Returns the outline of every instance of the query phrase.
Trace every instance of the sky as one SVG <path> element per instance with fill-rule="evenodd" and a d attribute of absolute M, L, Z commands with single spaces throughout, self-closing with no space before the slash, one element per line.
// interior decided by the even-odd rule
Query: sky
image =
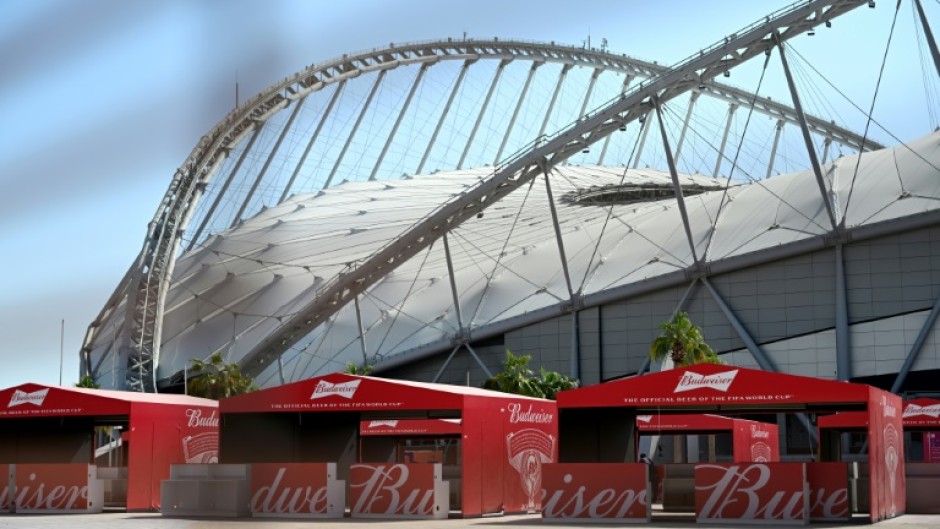
<path fill-rule="evenodd" d="M 0 141 L 0 388 L 28 382 L 72 384 L 79 379 L 78 354 L 86 331 L 141 248 L 147 226 L 174 173 L 200 139 L 234 107 L 236 77 L 242 101 L 303 68 L 348 53 L 406 42 L 452 37 L 522 39 L 582 46 L 589 37 L 596 48 L 604 37 L 612 51 L 665 64 L 674 63 L 779 8 L 788 2 L 740 0 L 668 0 L 653 2 L 603 0 L 575 3 L 566 0 L 453 2 L 445 0 L 347 1 L 146 0 L 5 0 L 0 3 L 0 112 L 5 124 Z M 871 105 L 896 3 L 880 0 L 875 10 L 862 7 L 835 21 L 832 27 L 793 40 L 792 46 L 856 104 L 866 109 Z M 873 115 L 903 142 L 936 128 L 936 112 L 924 97 L 924 67 L 919 56 L 910 1 L 903 1 Z M 865 130 L 866 118 L 833 95 L 832 109 L 818 108 L 858 132 Z M 923 0 L 933 30 L 940 34 L 940 1 Z M 767 88 L 776 100 L 789 101 L 785 85 L 777 79 Z M 728 80 L 743 88 L 754 88 L 746 74 Z M 870 135 L 889 145 L 897 142 L 875 128 Z M 925 70 L 936 88 L 936 71 Z"/>

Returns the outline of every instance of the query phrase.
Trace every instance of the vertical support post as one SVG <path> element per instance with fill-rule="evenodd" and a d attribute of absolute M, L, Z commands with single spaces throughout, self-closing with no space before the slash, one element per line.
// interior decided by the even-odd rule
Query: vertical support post
<path fill-rule="evenodd" d="M 429 65 L 427 63 L 421 66 L 417 75 L 395 122 L 392 129 L 386 139 L 385 143 L 369 177 L 370 181 L 374 180 L 378 171 L 404 117 L 410 105 L 414 95 Z"/>
<path fill-rule="evenodd" d="M 660 130 L 667 162 L 669 169 L 677 202 L 692 256 L 695 263 L 699 261 L 695 246 L 681 185 L 678 178 L 678 173 L 674 161 L 663 121 L 660 103 L 654 100 L 655 111 Z M 650 121 L 649 116 L 646 121 Z"/>
<path fill-rule="evenodd" d="M 774 138 L 768 164 L 767 171 L 765 175 L 765 179 L 771 176 L 775 163 L 776 154 L 783 127 L 785 123 L 781 118 L 776 123 Z"/>
<path fill-rule="evenodd" d="M 581 358 L 580 344 L 579 327 L 579 316 L 580 312 L 577 308 L 573 308 L 571 312 L 572 329 L 571 330 L 572 337 L 571 342 L 571 364 L 570 368 L 572 378 L 580 380 L 581 376 L 580 364 Z"/>
<path fill-rule="evenodd" d="M 920 330 L 910 351 L 900 369 L 891 388 L 891 392 L 898 393 L 903 386 L 907 376 L 921 351 L 928 337 L 933 330 L 938 317 L 940 314 L 940 297 L 938 297 Z"/>
<path fill-rule="evenodd" d="M 533 77 L 537 69 L 543 63 L 539 62 L 533 62 L 513 112 L 506 131 L 504 135 L 493 162 L 493 165 L 497 165 L 501 158 L 503 152 L 508 141 L 522 105 L 524 102 Z"/>
<path fill-rule="evenodd" d="M 378 73 L 377 77 L 357 118 L 352 129 L 343 146 L 324 185 L 324 189 L 328 188 L 339 168 L 351 143 L 369 108 L 371 103 L 388 70 L 383 70 Z"/>
<path fill-rule="evenodd" d="M 283 141 L 291 127 L 303 104 L 306 98 L 302 98 L 295 103 L 295 106 L 264 163 L 248 192 L 240 208 L 233 218 L 230 228 L 238 224 L 249 205 L 250 202 L 260 183 L 263 179 Z"/>
<path fill-rule="evenodd" d="M 223 185 L 209 209 L 197 229 L 194 233 L 187 250 L 191 250 L 200 238 L 205 228 L 212 218 L 223 197 L 227 194 L 227 190 L 234 178 L 259 135 L 266 122 L 263 122 L 256 125 L 254 131 L 245 148 L 242 152 L 234 167 L 230 172 Z"/>
<path fill-rule="evenodd" d="M 343 80 L 337 86 L 327 106 L 307 144 L 302 155 L 290 177 L 282 193 L 278 203 L 282 202 L 287 198 L 292 187 L 310 152 L 334 106 L 345 86 L 345 80 Z"/>
<path fill-rule="evenodd" d="M 606 137 L 599 157 L 596 165 L 602 165 L 612 137 L 612 134 Z M 632 75 L 628 74 L 625 77 L 621 90 L 621 94 L 625 93 L 632 80 L 636 77 Z"/>
<path fill-rule="evenodd" d="M 568 72 L 571 69 L 572 65 L 564 64 L 559 75 L 558 79 L 541 126 L 537 137 L 540 138 L 544 135 L 546 129 L 559 93 Z"/>
<path fill-rule="evenodd" d="M 282 355 L 277 355 L 277 365 L 280 384 L 280 385 L 284 385 L 285 384 L 285 380 L 283 372 Z"/>
<path fill-rule="evenodd" d="M 843 244 L 835 244 L 835 321 L 836 341 L 837 379 L 841 381 L 849 381 L 852 375 L 849 325 L 848 320 L 846 282 L 843 252 Z"/>
<path fill-rule="evenodd" d="M 597 79 L 602 72 L 602 70 L 598 68 L 593 71 L 592 75 L 583 100 L 578 116 L 579 118 L 584 117 L 587 109 L 587 106 L 592 95 Z"/>
<path fill-rule="evenodd" d="M 695 104 L 702 93 L 698 91 L 693 91 L 690 96 L 690 100 L 684 120 L 679 139 L 676 147 L 674 159 L 678 161 L 680 158 L 682 149 Z"/>
<path fill-rule="evenodd" d="M 725 149 L 727 144 L 727 140 L 729 135 L 731 126 L 733 122 L 733 117 L 738 105 L 733 103 L 729 105 L 728 116 L 719 149 L 717 154 L 716 163 L 713 172 L 713 178 L 717 178 L 722 164 Z"/>
<path fill-rule="evenodd" d="M 358 295 L 354 297 L 354 305 L 360 337 L 360 346 L 363 359 L 363 366 L 368 364 L 367 350 L 364 327 L 362 321 L 360 306 L 358 301 L 359 297 Z"/>
<path fill-rule="evenodd" d="M 563 272 L 570 300 L 574 301 L 574 293 L 570 278 L 567 260 L 558 218 L 549 179 L 550 168 L 543 166 L 543 174 L 545 182 L 548 202 L 557 244 Z"/>
<path fill-rule="evenodd" d="M 800 125 L 806 147 L 817 182 L 819 188 L 820 196 L 824 204 L 833 229 L 837 229 L 837 224 L 832 206 L 829 201 L 829 197 L 822 174 L 821 169 L 810 134 L 798 93 L 791 74 L 785 54 L 783 43 L 779 38 L 779 35 L 775 33 L 774 37 L 780 52 L 780 56 L 789 89 L 794 105 L 794 110 Z"/>
<path fill-rule="evenodd" d="M 426 149 L 418 166 L 414 173 L 421 174 L 425 164 L 433 147 L 454 100 L 464 79 L 469 67 L 472 62 L 468 60 L 464 62 L 457 79 L 450 94 Z"/>
<path fill-rule="evenodd" d="M 462 320 L 458 294 L 455 279 L 454 271 L 451 254 L 449 246 L 448 233 L 445 231 L 443 235 L 443 242 L 450 284 L 455 312 L 460 333 L 463 334 L 464 327 L 462 324 Z"/>
<path fill-rule="evenodd" d="M 820 160 L 823 165 L 828 162 L 828 156 L 829 152 L 832 142 L 832 138 L 826 137 L 824 141 L 824 146 L 822 155 Z"/>
<path fill-rule="evenodd" d="M 498 65 L 492 81 L 486 95 L 482 106 L 470 134 L 466 145 L 458 162 L 457 169 L 462 169 L 464 163 L 483 118 L 488 107 L 490 101 L 497 85 L 506 65 L 508 64 L 509 60 L 504 60 Z"/>
<path fill-rule="evenodd" d="M 637 169 L 645 145 L 649 130 L 651 121 L 649 115 L 641 118 L 641 124 L 640 139 L 631 166 L 632 169 Z"/>

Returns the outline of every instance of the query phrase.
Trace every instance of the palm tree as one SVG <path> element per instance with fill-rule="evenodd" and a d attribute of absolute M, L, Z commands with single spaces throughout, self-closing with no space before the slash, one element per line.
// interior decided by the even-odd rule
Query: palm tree
<path fill-rule="evenodd" d="M 661 324 L 662 334 L 653 341 L 650 347 L 649 356 L 651 361 L 662 362 L 668 355 L 676 367 L 686 366 L 701 363 L 722 363 L 712 348 L 705 342 L 700 329 L 689 320 L 688 316 L 685 312 L 679 311 L 668 321 Z"/>
<path fill-rule="evenodd" d="M 510 350 L 506 350 L 506 358 L 503 371 L 484 381 L 483 388 L 508 393 L 518 394 L 538 398 L 554 399 L 557 392 L 575 388 L 579 385 L 578 381 L 555 371 L 547 371 L 541 367 L 539 375 L 535 375 L 528 365 L 531 359 L 530 355 L 514 356 Z"/>
<path fill-rule="evenodd" d="M 102 387 L 95 380 L 92 376 L 88 375 L 84 375 L 78 382 L 74 384 L 75 387 L 84 388 L 95 389 L 99 389 Z"/>
<path fill-rule="evenodd" d="M 247 393 L 258 389 L 253 383 L 253 379 L 242 373 L 237 363 L 226 364 L 223 359 L 221 353 L 215 353 L 206 361 L 192 359 L 192 366 L 187 384 L 187 394 L 195 396 L 217 400 L 239 394 Z"/>

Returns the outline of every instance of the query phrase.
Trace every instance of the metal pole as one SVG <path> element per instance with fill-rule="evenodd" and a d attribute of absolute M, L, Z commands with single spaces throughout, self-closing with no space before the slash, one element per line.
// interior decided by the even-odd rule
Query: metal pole
<path fill-rule="evenodd" d="M 463 333 L 463 327 L 458 294 L 456 286 L 455 278 L 447 231 L 443 235 L 443 241 L 447 266 L 452 294 L 453 302 L 458 325 L 459 333 Z"/>
<path fill-rule="evenodd" d="M 510 136 L 519 112 L 527 94 L 532 79 L 537 69 L 543 63 L 539 62 L 534 62 L 530 69 L 523 87 L 518 99 L 510 120 L 508 126 L 493 162 L 493 165 L 498 164 Z"/>
<path fill-rule="evenodd" d="M 568 265 L 560 227 L 549 180 L 549 176 L 550 170 L 543 170 L 547 196 L 557 244 L 559 250 L 559 254 L 570 300 L 574 301 L 574 293 L 570 279 Z"/>
<path fill-rule="evenodd" d="M 778 147 L 782 131 L 785 121 L 781 119 L 777 121 L 776 126 L 775 134 L 769 159 L 767 171 L 765 177 L 765 179 L 770 177 L 774 167 L 776 154 Z"/>
<path fill-rule="evenodd" d="M 593 72 L 578 115 L 579 119 L 585 115 L 587 107 L 595 86 L 598 76 L 602 73 L 602 69 L 595 69 Z"/>
<path fill-rule="evenodd" d="M 363 368 L 368 364 L 364 327 L 363 326 L 358 296 L 354 296 L 354 305 L 360 336 L 360 343 L 363 360 Z"/>
<path fill-rule="evenodd" d="M 833 229 L 837 228 L 837 224 L 833 210 L 829 200 L 821 169 L 810 134 L 797 90 L 792 77 L 786 58 L 783 44 L 780 40 L 779 34 L 775 32 L 774 37 L 777 42 L 777 46 L 780 51 L 780 56 L 789 89 L 794 105 L 794 111 L 797 117 L 803 136 L 806 147 L 817 182 L 822 200 L 824 204 Z"/>
<path fill-rule="evenodd" d="M 264 163 L 247 194 L 240 208 L 233 219 L 230 228 L 238 224 L 242 216 L 245 212 L 257 188 L 264 177 L 275 155 L 291 127 L 303 104 L 305 98 L 296 102 L 295 106 L 269 154 Z"/>
<path fill-rule="evenodd" d="M 648 114 L 645 118 L 641 118 L 642 127 L 640 132 L 641 136 L 636 150 L 631 168 L 633 169 L 637 168 L 643 151 L 650 127 L 650 120 Z"/>
<path fill-rule="evenodd" d="M 61 386 L 63 382 L 63 375 L 64 353 L 64 332 L 65 320 L 63 319 L 61 320 L 60 335 L 60 365 L 59 382 L 59 386 Z"/>
<path fill-rule="evenodd" d="M 457 351 L 461 346 L 457 345 L 451 352 L 430 382 L 434 383 L 438 382 L 445 370 L 449 365 L 454 356 Z"/>
<path fill-rule="evenodd" d="M 938 51 L 938 47 L 922 7 L 920 0 L 915 0 L 915 4 L 926 38 L 938 76 L 940 76 L 940 51 Z"/>
<path fill-rule="evenodd" d="M 425 73 L 430 64 L 424 64 L 420 68 L 415 80 L 408 94 L 400 112 L 395 122 L 391 131 L 388 135 L 382 150 L 369 177 L 370 181 L 375 180 L 376 175 L 385 156 L 409 107 L 415 93 Z"/>
<path fill-rule="evenodd" d="M 286 199 L 293 184 L 296 178 L 304 164 L 309 154 L 336 102 L 338 98 L 345 86 L 345 80 L 342 80 L 337 86 L 314 132 L 310 138 L 301 157 L 296 166 L 282 193 L 278 203 L 282 202 Z"/>
<path fill-rule="evenodd" d="M 726 304 L 724 300 L 705 277 L 701 277 L 701 281 L 706 287 L 712 297 L 747 348 L 760 367 L 766 371 L 777 372 L 777 368 L 769 357 L 756 343 L 734 313 L 732 309 Z"/>
<path fill-rule="evenodd" d="M 435 143 L 442 126 L 448 114 L 460 86 L 472 61 L 466 61 L 462 67 L 457 79 L 448 99 L 423 156 L 415 172 L 417 174 L 421 174 L 422 170 Z"/>
<path fill-rule="evenodd" d="M 907 376 L 923 347 L 928 337 L 934 328 L 935 324 L 940 313 L 940 297 L 938 297 L 921 328 L 918 335 L 894 381 L 891 388 L 891 392 L 898 393 L 903 386 Z"/>
<path fill-rule="evenodd" d="M 457 170 L 462 169 L 465 160 L 488 106 L 505 66 L 509 63 L 503 59 L 497 67 L 496 71 L 480 111 L 478 115 L 462 154 L 457 165 Z"/>
<path fill-rule="evenodd" d="M 828 156 L 832 141 L 832 138 L 826 137 L 824 141 L 824 147 L 823 152 L 821 158 L 821 164 L 825 164 L 828 160 Z"/>
<path fill-rule="evenodd" d="M 663 143 L 668 167 L 671 175 L 674 191 L 686 234 L 692 256 L 695 263 L 698 263 L 698 259 L 690 224 L 685 204 L 681 185 L 678 178 L 678 174 L 672 154 L 662 117 L 661 107 L 657 99 L 655 102 L 655 109 Z"/>
<path fill-rule="evenodd" d="M 607 135 L 604 142 L 600 155 L 598 159 L 597 165 L 602 165 L 610 142 L 613 135 Z M 625 78 L 621 90 L 621 94 L 625 93 L 630 83 L 631 83 L 635 76 L 627 74 Z"/>
<path fill-rule="evenodd" d="M 351 143 L 377 91 L 383 80 L 387 70 L 381 70 L 378 74 L 375 82 L 372 87 L 352 129 L 343 146 L 324 185 L 324 189 L 328 188 L 340 166 Z"/>
<path fill-rule="evenodd" d="M 562 68 L 552 96 L 540 129 L 537 138 L 541 138 L 545 132 L 558 95 L 568 72 L 572 66 L 565 63 Z"/>
<path fill-rule="evenodd" d="M 691 94 L 689 104 L 676 148 L 674 156 L 675 160 L 679 160 L 686 135 L 688 127 L 695 104 L 702 92 L 694 91 Z"/>
<path fill-rule="evenodd" d="M 464 344 L 464 345 L 481 368 L 485 374 L 487 378 L 492 378 L 493 376 L 492 372 L 489 369 L 482 361 L 474 349 L 468 343 Z"/>
<path fill-rule="evenodd" d="M 843 248 L 843 244 L 835 244 L 835 318 L 837 365 L 837 379 L 841 381 L 849 381 L 852 376 L 852 360 L 850 346 L 850 339 L 847 304 L 847 295 Z"/>
<path fill-rule="evenodd" d="M 717 155 L 716 162 L 713 172 L 713 178 L 717 178 L 720 170 L 727 141 L 733 121 L 733 117 L 738 105 L 736 104 L 730 104 L 726 125 Z"/>

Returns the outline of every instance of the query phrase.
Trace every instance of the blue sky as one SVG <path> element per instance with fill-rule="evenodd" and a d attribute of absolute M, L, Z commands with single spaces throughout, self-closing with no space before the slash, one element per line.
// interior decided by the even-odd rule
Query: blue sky
<path fill-rule="evenodd" d="M 272 83 L 307 66 L 350 52 L 401 42 L 451 37 L 522 39 L 579 45 L 590 36 L 595 47 L 606 37 L 611 50 L 669 65 L 783 6 L 786 2 L 736 0 L 596 1 L 582 3 L 554 0 L 507 2 L 499 0 L 452 1 L 222 1 L 5 0 L 0 3 L 0 113 L 6 121 L 0 151 L 0 388 L 25 382 L 58 383 L 60 368 L 60 324 L 65 319 L 63 383 L 78 379 L 78 353 L 84 333 L 140 249 L 147 226 L 175 170 L 199 139 L 233 108 L 236 69 L 243 101 Z M 833 28 L 795 39 L 791 44 L 862 108 L 870 105 L 895 3 L 880 0 L 876 9 L 861 8 L 836 21 Z M 936 126 L 925 107 L 923 78 L 909 1 L 904 1 L 874 115 L 903 141 L 922 135 Z M 865 120 L 839 100 L 832 103 L 851 128 L 862 131 Z M 935 32 L 940 32 L 940 3 L 923 0 Z M 767 90 L 775 99 L 788 100 L 783 84 L 777 81 Z M 730 79 L 743 88 L 753 87 L 746 74 Z M 874 133 L 881 142 L 894 143 L 881 132 Z"/>

